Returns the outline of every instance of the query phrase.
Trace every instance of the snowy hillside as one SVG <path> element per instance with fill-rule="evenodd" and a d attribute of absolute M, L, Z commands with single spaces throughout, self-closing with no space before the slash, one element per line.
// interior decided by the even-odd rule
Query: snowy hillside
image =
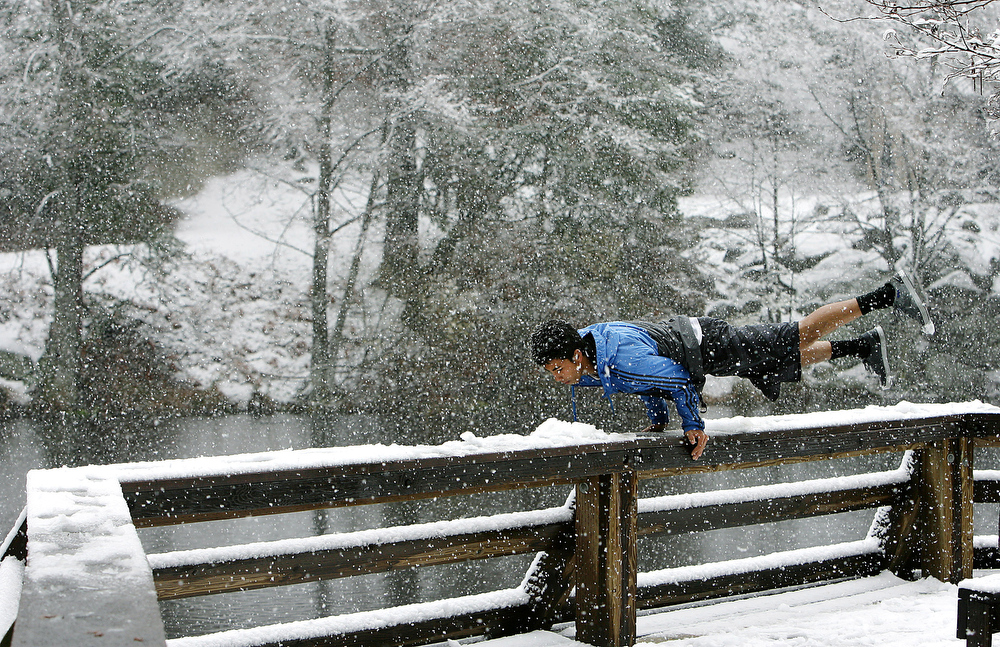
<path fill-rule="evenodd" d="M 147 323 L 154 339 L 171 357 L 179 378 L 203 388 L 217 388 L 233 402 L 245 404 L 255 392 L 281 402 L 294 402 L 309 373 L 310 332 L 308 301 L 311 239 L 308 196 L 293 185 L 248 171 L 210 181 L 203 192 L 176 204 L 186 215 L 175 230 L 184 253 L 162 264 L 149 265 L 145 248 L 97 247 L 88 250 L 87 267 L 101 267 L 85 283 L 90 296 L 109 305 L 125 303 L 125 311 Z M 800 295 L 788 303 L 796 317 L 817 301 L 852 295 L 859 286 L 873 285 L 887 275 L 889 268 L 874 251 L 857 249 L 857 226 L 836 216 L 837 203 L 814 197 L 787 204 L 787 213 L 795 214 L 794 248 L 799 258 L 815 263 L 789 278 Z M 759 253 L 754 238 L 755 223 L 734 224 L 732 217 L 742 213 L 737 203 L 705 194 L 683 200 L 680 206 L 688 217 L 704 219 L 700 244 L 689 252 L 712 275 L 723 298 L 713 306 L 732 316 L 747 302 L 761 299 L 758 284 L 747 280 L 743 270 Z M 2 317 L 0 321 L 0 349 L 38 359 L 43 349 L 50 315 L 51 285 L 42 251 L 2 255 Z M 1000 258 L 1000 209 L 995 205 L 971 206 L 947 233 L 963 264 L 930 288 L 950 284 L 978 291 L 969 272 L 987 275 Z M 350 223 L 336 235 L 331 271 L 335 295 L 357 242 L 358 226 Z M 358 194 L 340 194 L 335 222 L 348 222 L 364 203 Z M 379 233 L 369 234 L 367 272 L 377 263 Z M 26 384 L 7 379 L 0 384 L 23 401 Z M 850 207 L 860 214 L 871 201 L 862 195 Z M 866 381 L 865 373 L 853 369 L 846 376 Z M 991 293 L 1000 295 L 1000 280 L 996 280 Z"/>
<path fill-rule="evenodd" d="M 567 308 L 584 316 L 614 317 L 629 308 L 611 298 L 587 311 L 579 303 L 596 301 L 649 267 L 676 272 L 661 283 L 688 277 L 685 267 L 696 267 L 708 281 L 655 292 L 707 300 L 705 312 L 741 323 L 797 319 L 822 302 L 853 296 L 886 280 L 896 259 L 917 261 L 935 312 L 945 320 L 935 341 L 918 340 L 904 327 L 894 349 L 905 352 L 899 364 L 913 376 L 906 397 L 987 398 L 1000 394 L 999 336 L 987 324 L 1000 304 L 1000 202 L 995 195 L 997 142 L 987 141 L 980 94 L 915 61 L 886 58 L 878 22 L 831 19 L 861 15 L 865 2 L 834 0 L 818 6 L 763 0 L 743 0 L 733 3 L 704 3 L 674 16 L 681 39 L 669 45 L 694 47 L 680 55 L 701 56 L 698 126 L 701 150 L 683 172 L 694 193 L 680 200 L 680 212 L 699 227 L 695 241 L 642 241 L 654 262 L 617 257 L 626 240 L 615 221 L 591 240 L 549 240 L 553 256 L 578 243 L 573 255 L 593 255 L 605 265 L 594 270 L 591 258 L 577 266 L 537 263 L 536 235 L 509 260 L 503 233 L 512 221 L 530 221 L 552 206 L 523 200 L 527 212 L 504 213 L 482 228 L 497 227 L 476 239 L 463 229 L 455 207 L 430 204 L 446 193 L 440 185 L 426 190 L 421 209 L 441 211 L 421 222 L 421 255 L 436 256 L 433 244 L 452 235 L 460 245 L 499 242 L 480 268 L 434 277 L 441 282 L 423 314 L 429 319 L 448 319 L 452 344 L 465 326 L 516 329 L 516 340 L 540 312 Z M 87 250 L 85 292 L 107 313 L 143 323 L 141 334 L 153 340 L 178 380 L 245 406 L 255 394 L 277 402 L 294 403 L 308 383 L 311 343 L 312 201 L 318 173 L 255 159 L 243 171 L 208 181 L 200 193 L 174 203 L 185 216 L 164 248 L 103 246 Z M 14 401 L 25 402 L 31 387 L 21 358 L 40 359 L 52 314 L 51 260 L 38 250 L 0 255 L 0 386 Z M 362 242 L 356 217 L 365 209 L 366 185 L 359 182 L 334 196 L 329 315 L 339 314 L 349 263 L 363 242 L 360 306 L 347 320 L 345 332 L 389 336 L 376 361 L 392 356 L 401 318 L 397 304 L 371 283 L 381 256 L 385 209 L 381 209 Z M 861 392 L 872 383 L 860 366 L 822 365 L 816 369 Z M 454 171 L 492 182 L 481 160 Z M 426 351 L 426 330 L 406 339 L 406 352 Z M 724 397 L 732 381 L 711 382 L 706 394 Z M 585 230 L 604 217 L 605 204 L 593 222 L 581 216 L 573 225 Z M 373 157 L 351 170 L 362 175 L 381 164 Z M 522 195 L 505 196 L 502 209 L 515 212 Z M 490 271 L 504 264 L 514 281 L 499 281 Z M 355 367 L 365 348 L 341 348 Z M 381 369 L 342 383 L 349 392 Z M 486 397 L 478 393 L 465 411 L 478 411 Z M 931 390 L 953 384 L 965 385 L 959 394 Z M 471 377 L 456 368 L 451 387 Z M 527 268 L 547 267 L 552 276 L 539 277 Z M 477 316 L 497 302 L 496 317 Z M 526 294 L 543 282 L 550 290 Z M 555 228 L 547 222 L 530 233 Z M 681 306 L 664 302 L 664 313 Z M 311 109 L 308 102 L 286 110 Z M 442 370 L 429 361 L 427 373 Z"/>
<path fill-rule="evenodd" d="M 178 224 L 175 234 L 183 252 L 164 263 L 153 260 L 145 247 L 100 246 L 87 250 L 87 270 L 106 264 L 86 280 L 85 289 L 92 298 L 109 306 L 125 303 L 125 312 L 147 323 L 154 339 L 170 356 L 181 379 L 202 388 L 217 388 L 234 402 L 246 403 L 255 391 L 281 402 L 293 401 L 308 372 L 310 341 L 308 298 L 311 256 L 310 208 L 308 195 L 284 182 L 249 171 L 211 181 L 200 194 L 175 205 L 187 215 Z M 26 355 L 36 362 L 43 352 L 51 311 L 52 288 L 43 251 L 0 255 L 2 302 L 0 318 L 0 350 Z M 356 243 L 357 226 L 348 226 L 335 239 L 331 275 L 342 275 Z M 337 198 L 344 211 L 334 217 L 348 221 L 359 196 L 342 193 Z M 0 384 L 23 402 L 26 384 L 5 379 Z"/>

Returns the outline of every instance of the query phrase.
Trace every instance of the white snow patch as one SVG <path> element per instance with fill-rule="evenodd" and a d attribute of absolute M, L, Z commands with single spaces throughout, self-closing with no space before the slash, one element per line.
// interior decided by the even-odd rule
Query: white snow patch
<path fill-rule="evenodd" d="M 978 293 L 982 291 L 974 282 L 971 277 L 967 272 L 960 270 L 955 270 L 935 282 L 928 287 L 929 290 L 936 290 L 948 287 L 951 287 Z"/>
<path fill-rule="evenodd" d="M 17 381 L 0 378 L 0 390 L 2 390 L 17 404 L 22 405 L 26 405 L 31 401 L 27 391 L 27 385 L 22 381 Z"/>
<path fill-rule="evenodd" d="M 0 636 L 2 636 L 15 620 L 18 612 L 25 563 L 14 557 L 10 556 L 0 561 Z"/>
<path fill-rule="evenodd" d="M 541 631 L 534 632 L 490 640 L 479 643 L 480 647 L 562 647 L 579 646 L 583 647 L 587 644 L 578 642 L 551 632 Z M 450 640 L 447 647 L 458 647 L 460 643 Z"/>
<path fill-rule="evenodd" d="M 909 472 L 904 466 L 891 471 L 812 480 L 707 492 L 699 492 L 664 496 L 639 500 L 639 513 L 682 509 L 751 501 L 770 500 L 781 498 L 838 491 L 857 488 L 875 487 L 881 485 L 905 483 L 909 478 Z"/>
<path fill-rule="evenodd" d="M 774 594 L 654 613 L 640 617 L 636 625 L 641 637 L 635 645 L 669 644 L 673 647 L 858 647 L 875 645 L 894 647 L 960 647 L 965 643 L 955 638 L 957 588 L 930 578 L 909 583 L 886 572 L 877 576 Z"/>
<path fill-rule="evenodd" d="M 480 437 L 471 432 L 463 433 L 460 440 L 446 442 L 439 445 L 413 445 L 381 444 L 279 451 L 218 457 L 209 457 L 74 468 L 100 471 L 111 470 L 124 482 L 140 480 L 240 474 L 264 471 L 319 468 L 352 464 L 380 463 L 438 457 L 456 457 L 593 444 L 602 444 L 634 440 L 635 434 L 606 433 L 589 424 L 548 419 L 528 435 L 508 434 Z"/>
<path fill-rule="evenodd" d="M 180 638 L 167 641 L 168 647 L 248 647 L 261 644 L 300 640 L 365 630 L 372 630 L 399 624 L 413 624 L 437 618 L 442 618 L 525 604 L 530 598 L 522 588 L 491 592 L 483 594 L 332 617 L 215 633 L 201 636 Z"/>
<path fill-rule="evenodd" d="M 739 416 L 726 419 L 706 420 L 706 428 L 710 433 L 723 434 L 746 433 L 843 426 L 897 420 L 905 420 L 949 416 L 971 413 L 1000 413 L 999 407 L 976 400 L 964 403 L 920 404 L 903 401 L 893 406 L 869 406 L 862 409 L 831 411 L 776 416 L 748 417 Z"/>
<path fill-rule="evenodd" d="M 877 553 L 881 550 L 878 538 L 870 537 L 859 541 L 779 552 L 761 556 L 686 566 L 638 574 L 637 581 L 639 586 L 653 586 L 690 581 L 696 581 L 786 567 L 796 565 L 851 556 Z"/>

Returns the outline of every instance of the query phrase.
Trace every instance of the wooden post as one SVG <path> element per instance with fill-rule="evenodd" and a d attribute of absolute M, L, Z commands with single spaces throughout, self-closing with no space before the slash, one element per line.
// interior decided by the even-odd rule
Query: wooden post
<path fill-rule="evenodd" d="M 918 554 L 923 572 L 942 581 L 956 583 L 972 576 L 973 552 L 973 495 L 972 462 L 973 444 L 971 438 L 952 438 L 935 442 L 930 448 L 921 451 L 920 466 L 922 501 L 919 524 Z"/>
<path fill-rule="evenodd" d="M 994 595 L 989 593 L 960 587 L 958 602 L 958 626 L 957 637 L 961 640 L 966 640 L 966 647 L 992 647 L 993 642 L 992 638 L 994 627 Z"/>
<path fill-rule="evenodd" d="M 635 471 L 628 470 L 622 473 L 608 474 L 582 481 L 577 487 L 576 530 L 576 616 L 577 640 L 601 647 L 626 647 L 634 644 L 636 635 L 636 572 L 637 568 L 636 529 L 638 480 Z"/>
<path fill-rule="evenodd" d="M 884 559 L 884 568 L 896 575 L 908 579 L 914 570 L 914 555 L 917 547 L 916 532 L 922 508 L 921 503 L 921 483 L 919 455 L 909 452 L 904 456 L 901 468 L 909 473 L 909 480 L 900 485 L 886 514 L 877 516 L 876 525 L 873 529 L 874 534 L 880 538 Z"/>

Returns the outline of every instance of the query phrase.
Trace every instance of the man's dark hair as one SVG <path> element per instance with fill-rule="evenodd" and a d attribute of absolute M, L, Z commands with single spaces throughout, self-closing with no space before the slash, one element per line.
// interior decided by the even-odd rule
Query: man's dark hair
<path fill-rule="evenodd" d="M 533 359 L 536 363 L 543 366 L 554 360 L 563 359 L 572 359 L 575 349 L 584 350 L 584 343 L 578 331 L 567 322 L 560 320 L 549 320 L 538 327 L 532 335 L 531 339 Z"/>

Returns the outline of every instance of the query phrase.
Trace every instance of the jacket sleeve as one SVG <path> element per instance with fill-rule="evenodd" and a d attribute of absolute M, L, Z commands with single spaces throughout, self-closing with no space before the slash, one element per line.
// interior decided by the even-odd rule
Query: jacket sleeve
<path fill-rule="evenodd" d="M 704 429 L 704 422 L 701 417 L 699 397 L 685 368 L 671 359 L 654 355 L 631 358 L 618 356 L 611 368 L 614 377 L 628 392 L 640 394 L 647 409 L 647 414 L 653 423 L 667 422 L 666 406 L 661 397 L 646 392 L 653 391 L 668 394 L 674 402 L 681 420 L 682 429 L 686 431 L 693 429 Z"/>
<path fill-rule="evenodd" d="M 652 424 L 667 424 L 669 421 L 669 413 L 667 407 L 666 401 L 662 398 L 658 396 L 648 395 L 641 395 L 640 398 L 643 402 L 646 408 L 647 415 Z"/>

